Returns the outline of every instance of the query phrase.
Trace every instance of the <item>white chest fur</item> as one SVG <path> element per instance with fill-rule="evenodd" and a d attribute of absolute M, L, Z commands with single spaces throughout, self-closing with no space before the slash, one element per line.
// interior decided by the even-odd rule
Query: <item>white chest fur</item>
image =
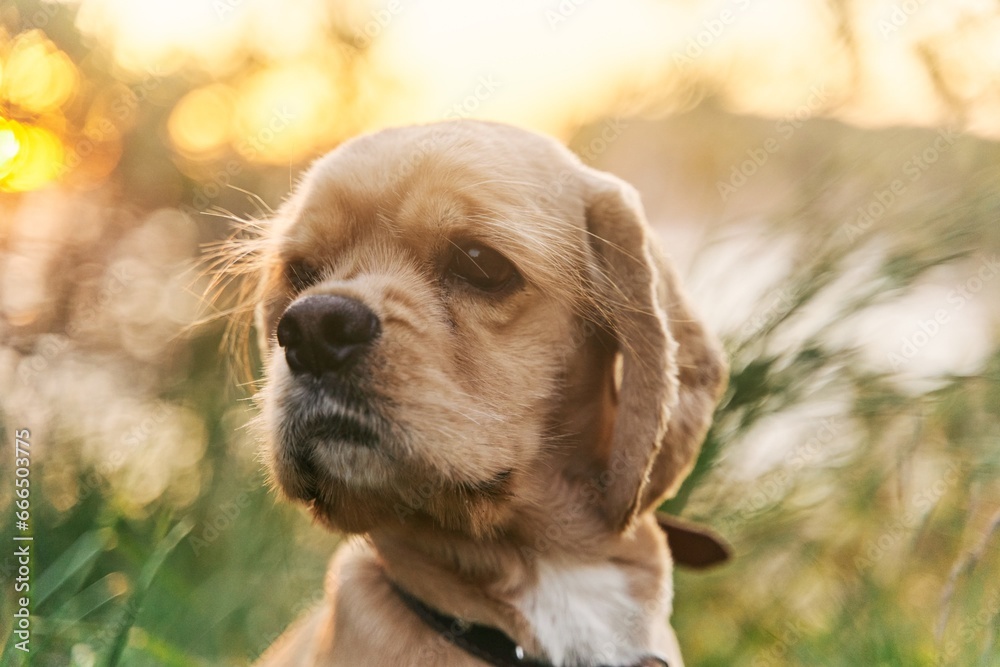
<path fill-rule="evenodd" d="M 627 578 L 621 569 L 611 564 L 581 565 L 543 562 L 538 567 L 539 577 L 536 585 L 515 601 L 515 605 L 529 622 L 552 663 L 560 667 L 587 667 L 604 664 L 631 664 L 650 651 L 649 627 L 652 620 L 644 612 L 643 605 L 630 594 Z M 664 591 L 668 604 L 661 612 L 664 619 L 669 612 L 669 591 Z"/>

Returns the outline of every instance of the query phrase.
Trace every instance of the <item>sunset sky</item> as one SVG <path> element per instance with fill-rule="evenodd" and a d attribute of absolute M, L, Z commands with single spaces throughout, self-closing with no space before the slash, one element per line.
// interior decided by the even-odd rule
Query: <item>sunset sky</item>
<path fill-rule="evenodd" d="M 226 148 L 250 161 L 281 164 L 309 158 L 353 134 L 392 125 L 466 115 L 513 122 L 568 138 L 579 125 L 612 115 L 659 115 L 685 109 L 709 94 L 732 112 L 773 116 L 830 116 L 863 126 L 943 124 L 957 119 L 973 134 L 1000 137 L 1000 9 L 988 0 L 916 0 L 854 4 L 851 16 L 834 10 L 846 4 L 816 0 L 733 0 L 694 2 L 656 2 L 652 0 L 566 0 L 465 3 L 454 0 L 326 3 L 308 0 L 277 4 L 256 0 L 80 0 L 76 23 L 92 48 L 111 52 L 115 77 L 132 89 L 178 75 L 197 83 L 176 105 L 167 125 L 171 148 L 193 162 L 215 159 Z M 68 158 L 59 114 L 84 87 L 75 63 L 44 37 L 46 13 L 22 17 L 22 34 L 6 36 L 1 84 L 5 101 L 53 122 L 28 122 L 0 117 L 0 174 L 9 190 L 30 190 L 58 178 Z M 117 158 L 111 148 L 103 161 L 112 166 Z M 100 171 L 100 153 L 87 167 Z M 280 126 L 279 137 L 260 142 Z"/>

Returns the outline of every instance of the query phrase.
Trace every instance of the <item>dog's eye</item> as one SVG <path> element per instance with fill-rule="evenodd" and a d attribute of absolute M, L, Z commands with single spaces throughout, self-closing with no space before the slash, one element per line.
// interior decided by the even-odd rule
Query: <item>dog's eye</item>
<path fill-rule="evenodd" d="M 314 267 L 300 260 L 292 260 L 286 265 L 285 272 L 286 279 L 294 291 L 299 292 L 314 284 L 318 278 L 318 270 Z"/>
<path fill-rule="evenodd" d="M 450 275 L 463 281 L 482 291 L 496 292 L 511 284 L 518 275 L 513 264 L 497 251 L 483 244 L 471 242 L 457 244 L 450 258 L 447 270 Z"/>

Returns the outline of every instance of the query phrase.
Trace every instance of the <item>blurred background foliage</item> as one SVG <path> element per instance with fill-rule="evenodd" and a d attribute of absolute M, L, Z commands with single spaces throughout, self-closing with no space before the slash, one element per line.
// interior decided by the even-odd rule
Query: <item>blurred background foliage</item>
<path fill-rule="evenodd" d="M 503 120 L 555 134 L 595 165 L 635 183 L 699 306 L 732 353 L 732 381 L 695 473 L 667 509 L 712 524 L 736 546 L 735 562 L 708 574 L 678 573 L 675 622 L 689 665 L 1000 665 L 1000 279 L 1000 5 L 982 0 L 721 0 L 522 0 L 508 3 L 214 0 L 81 0 L 73 2 L 0 2 L 0 360 L 5 451 L 0 490 L 4 544 L 11 544 L 13 430 L 32 431 L 34 650 L 29 660 L 11 648 L 14 558 L 1 555 L 3 665 L 246 665 L 296 616 L 316 601 L 326 559 L 338 541 L 269 493 L 250 431 L 252 388 L 233 381 L 221 352 L 227 303 L 206 311 L 200 297 L 209 278 L 195 269 L 204 247 L 233 233 L 232 218 L 265 218 L 309 161 L 357 133 L 397 124 L 465 116 Z"/>

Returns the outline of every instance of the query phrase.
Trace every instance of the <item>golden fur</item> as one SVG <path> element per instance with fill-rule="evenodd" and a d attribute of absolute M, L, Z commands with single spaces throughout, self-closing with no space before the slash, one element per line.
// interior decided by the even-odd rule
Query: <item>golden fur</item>
<path fill-rule="evenodd" d="M 532 654 L 553 657 L 553 635 L 533 625 L 526 610 L 548 603 L 540 572 L 595 572 L 593 586 L 626 585 L 622 593 L 638 612 L 628 619 L 611 619 L 618 645 L 590 657 L 565 653 L 564 664 L 589 665 L 657 651 L 681 662 L 668 620 L 672 597 L 670 552 L 651 512 L 676 490 L 695 460 L 727 373 L 719 346 L 689 309 L 674 273 L 647 225 L 636 192 L 623 181 L 585 166 L 557 142 L 508 126 L 470 120 L 382 131 L 347 142 L 314 165 L 266 229 L 260 250 L 256 324 L 268 367 L 261 399 L 268 462 L 277 486 L 331 528 L 358 535 L 333 559 L 324 606 L 292 627 L 261 659 L 260 665 L 483 665 L 441 639 L 404 606 L 388 585 L 391 580 L 443 613 L 500 628 Z M 376 443 L 364 448 L 320 437 L 330 398 L 292 373 L 274 337 L 277 323 L 290 304 L 309 295 L 340 295 L 365 303 L 381 321 L 381 332 L 350 381 Z M 492 247 L 515 265 L 519 282 L 501 293 L 486 294 L 447 275 L 446 258 L 457 243 L 471 240 Z"/>

